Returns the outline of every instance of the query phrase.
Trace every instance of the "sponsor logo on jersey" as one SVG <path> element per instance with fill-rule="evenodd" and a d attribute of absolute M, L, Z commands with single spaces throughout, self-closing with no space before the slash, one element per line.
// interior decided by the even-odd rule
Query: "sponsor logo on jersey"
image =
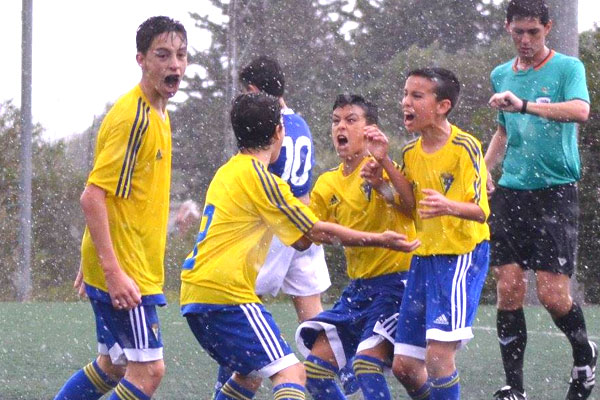
<path fill-rule="evenodd" d="M 162 153 L 160 149 L 158 149 L 156 156 L 156 160 L 161 160 L 163 158 Z"/>
<path fill-rule="evenodd" d="M 334 193 L 331 198 L 329 202 L 329 205 L 332 206 L 336 205 L 341 202 L 340 201 L 336 196 Z"/>

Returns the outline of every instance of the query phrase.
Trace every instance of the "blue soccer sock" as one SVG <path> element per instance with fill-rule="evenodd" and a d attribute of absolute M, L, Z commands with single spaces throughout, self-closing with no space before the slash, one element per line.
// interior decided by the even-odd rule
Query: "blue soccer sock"
<path fill-rule="evenodd" d="M 358 355 L 354 357 L 353 366 L 354 372 L 360 384 L 365 400 L 391 400 L 391 395 L 386 380 L 383 374 L 383 369 L 384 363 L 380 360 L 376 358 L 364 355 Z"/>
<path fill-rule="evenodd" d="M 227 367 L 223 366 L 219 366 L 217 377 L 217 382 L 216 380 L 214 388 L 215 392 L 215 399 L 218 394 L 220 390 L 228 381 L 231 377 L 233 375 L 233 371 Z"/>
<path fill-rule="evenodd" d="M 413 400 L 430 400 L 431 388 L 431 386 L 429 382 L 425 382 L 421 388 L 413 392 L 408 392 L 409 397 Z"/>
<path fill-rule="evenodd" d="M 335 381 L 336 374 L 338 369 L 331 364 L 313 355 L 309 355 L 304 363 L 307 379 L 306 384 L 306 388 L 315 400 L 344 400 L 345 396 Z"/>
<path fill-rule="evenodd" d="M 222 387 L 215 397 L 215 400 L 248 400 L 254 397 L 255 393 L 248 389 L 243 387 L 236 382 L 231 378 L 222 386 Z"/>
<path fill-rule="evenodd" d="M 353 370 L 352 363 L 347 363 L 344 367 L 339 370 L 338 376 L 342 385 L 344 393 L 347 396 L 355 393 L 360 390 L 360 385 L 355 375 Z"/>
<path fill-rule="evenodd" d="M 127 380 L 123 378 L 116 387 L 114 391 L 111 396 L 108 400 L 149 400 L 152 398 L 147 395 L 138 388 L 133 384 Z"/>
<path fill-rule="evenodd" d="M 274 400 L 305 400 L 305 394 L 304 387 L 298 384 L 290 383 L 283 383 L 278 385 L 273 388 Z"/>
<path fill-rule="evenodd" d="M 431 388 L 430 400 L 460 400 L 460 381 L 458 371 L 454 371 L 452 375 L 445 377 L 430 380 Z"/>
<path fill-rule="evenodd" d="M 60 391 L 56 396 L 54 400 L 95 400 L 100 398 L 115 387 L 117 383 L 109 378 L 99 367 L 96 360 L 94 360 L 71 376 L 71 377 L 63 386 Z"/>

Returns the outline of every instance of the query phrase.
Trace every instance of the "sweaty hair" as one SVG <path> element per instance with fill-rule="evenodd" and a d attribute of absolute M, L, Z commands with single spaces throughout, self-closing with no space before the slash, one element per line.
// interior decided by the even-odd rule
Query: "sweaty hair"
<path fill-rule="evenodd" d="M 372 125 L 378 123 L 378 109 L 376 105 L 370 102 L 365 100 L 362 96 L 354 94 L 339 94 L 336 98 L 333 106 L 333 110 L 338 108 L 342 108 L 349 105 L 355 105 L 359 107 L 363 110 L 365 114 L 365 118 L 368 124 Z"/>
<path fill-rule="evenodd" d="M 280 97 L 283 95 L 285 86 L 285 80 L 284 75 L 277 61 L 266 56 L 260 56 L 251 61 L 251 62 L 240 71 L 239 78 L 240 82 L 245 86 L 254 85 L 261 91 L 276 97 Z"/>
<path fill-rule="evenodd" d="M 153 39 L 158 35 L 168 32 L 175 32 L 181 35 L 185 43 L 187 43 L 187 34 L 183 25 L 179 22 L 165 16 L 156 16 L 148 19 L 141 24 L 138 28 L 136 36 L 136 45 L 138 53 L 146 54 L 151 45 Z"/>
<path fill-rule="evenodd" d="M 460 92 L 460 84 L 458 79 L 452 71 L 442 68 L 432 67 L 428 68 L 416 69 L 409 72 L 407 77 L 414 76 L 420 77 L 428 79 L 435 84 L 435 94 L 438 102 L 446 99 L 450 101 L 451 107 L 446 114 L 447 116 L 457 104 Z"/>
<path fill-rule="evenodd" d="M 274 134 L 277 126 L 281 124 L 281 111 L 279 102 L 277 98 L 264 93 L 247 93 L 239 95 L 234 99 L 230 114 L 231 123 L 237 141 L 237 145 L 240 150 L 245 149 L 264 149 L 271 145 Z"/>
<path fill-rule="evenodd" d="M 516 18 L 538 18 L 542 25 L 547 25 L 550 20 L 548 8 L 544 0 L 511 0 L 506 9 L 506 19 L 509 24 Z"/>

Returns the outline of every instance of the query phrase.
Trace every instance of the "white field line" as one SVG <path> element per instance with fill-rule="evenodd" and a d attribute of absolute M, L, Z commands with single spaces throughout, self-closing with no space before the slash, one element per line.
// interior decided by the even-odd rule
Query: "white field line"
<path fill-rule="evenodd" d="M 527 332 L 529 334 L 534 334 L 555 337 L 564 337 L 564 333 L 560 332 L 537 331 L 528 329 Z M 471 329 L 476 330 L 492 332 L 496 333 L 496 327 L 480 326 L 475 326 Z M 588 338 L 592 340 L 598 340 L 600 337 L 592 335 L 588 335 Z"/>

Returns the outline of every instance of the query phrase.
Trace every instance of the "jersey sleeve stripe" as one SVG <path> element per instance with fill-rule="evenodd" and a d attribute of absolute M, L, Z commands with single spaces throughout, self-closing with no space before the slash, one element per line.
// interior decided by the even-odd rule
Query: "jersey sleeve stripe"
<path fill-rule="evenodd" d="M 403 147 L 401 156 L 402 158 L 402 164 L 400 169 L 403 173 L 406 165 L 405 158 L 407 152 L 415 148 L 418 139 L 414 139 Z"/>
<path fill-rule="evenodd" d="M 120 197 L 125 197 L 119 193 L 123 190 L 121 190 L 121 186 L 123 182 L 123 179 L 127 170 L 128 165 L 127 163 L 129 158 L 128 156 L 131 150 L 132 150 L 133 140 L 140 116 L 140 113 L 142 109 L 142 101 L 141 97 L 138 99 L 136 115 L 134 122 L 131 129 L 127 147 L 118 183 L 117 188 L 115 192 L 115 196 Z"/>
<path fill-rule="evenodd" d="M 137 155 L 139 151 L 143 138 L 148 128 L 149 124 L 149 114 L 150 108 L 147 106 L 144 112 L 145 119 L 145 123 L 142 122 L 143 126 L 141 128 L 141 132 L 136 138 L 136 144 L 132 156 L 132 160 L 130 164 L 130 169 L 128 175 L 128 188 L 127 197 L 129 197 L 131 190 L 131 183 L 133 172 L 134 172 L 137 159 Z"/>
<path fill-rule="evenodd" d="M 306 232 L 312 228 L 313 224 L 311 220 L 296 206 L 293 208 L 287 203 L 277 184 L 273 175 L 269 173 L 268 177 L 271 182 L 273 189 L 274 187 L 275 194 L 279 199 L 282 205 L 288 209 L 292 214 L 296 218 L 297 218 L 302 226 L 306 229 L 301 231 Z"/>
<path fill-rule="evenodd" d="M 262 172 L 264 174 L 267 185 L 272 194 L 275 201 L 273 204 L 277 205 L 280 210 L 303 232 L 306 232 L 312 228 L 313 224 L 300 210 L 295 210 L 290 207 L 281 193 L 273 175 L 265 170 L 264 166 L 260 165 L 259 168 Z"/>
<path fill-rule="evenodd" d="M 306 233 L 312 228 L 313 224 L 300 210 L 293 210 L 285 201 L 281 193 L 277 193 L 276 190 L 277 185 L 272 174 L 266 171 L 263 165 L 259 165 L 255 160 L 252 160 L 253 166 L 257 173 L 269 201 L 284 213 L 289 220 L 302 232 Z"/>
<path fill-rule="evenodd" d="M 452 142 L 452 143 L 462 147 L 466 150 L 471 160 L 476 173 L 476 178 L 473 184 L 475 195 L 475 201 L 478 205 L 481 198 L 481 177 L 480 173 L 481 153 L 478 146 L 472 141 L 461 135 L 460 138 L 458 135 Z"/>

